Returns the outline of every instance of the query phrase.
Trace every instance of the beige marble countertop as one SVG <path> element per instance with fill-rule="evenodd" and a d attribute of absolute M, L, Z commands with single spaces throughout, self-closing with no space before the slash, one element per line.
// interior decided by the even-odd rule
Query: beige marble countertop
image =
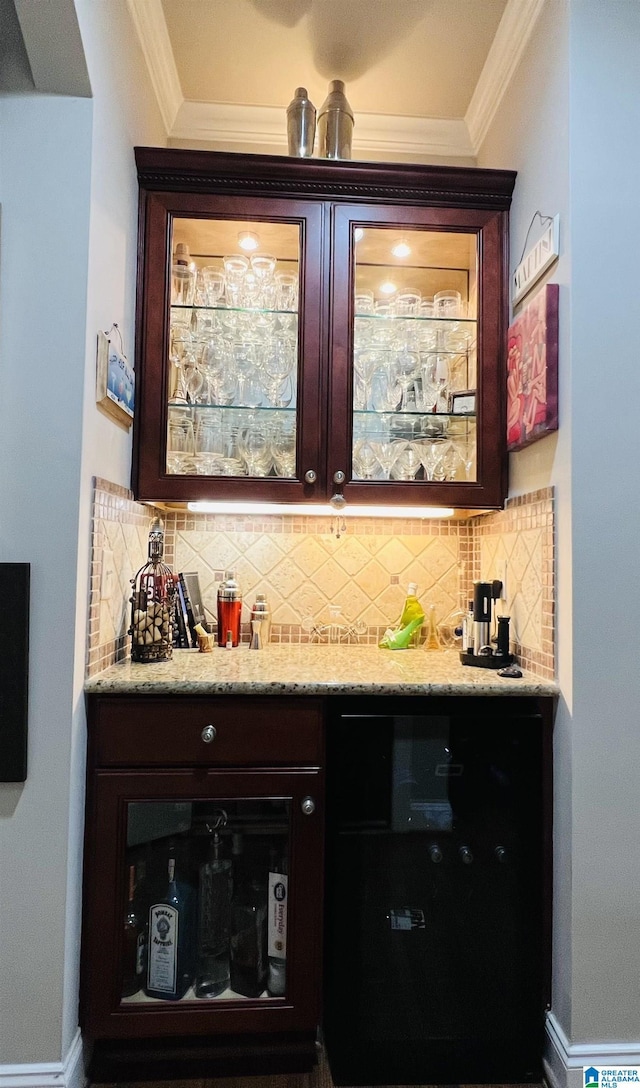
<path fill-rule="evenodd" d="M 201 654 L 196 650 L 176 650 L 169 661 L 143 664 L 127 662 L 113 666 L 86 681 L 85 692 L 93 694 L 136 694 L 351 695 L 375 694 L 384 695 L 558 695 L 558 685 L 525 672 L 520 680 L 499 677 L 496 670 L 461 665 L 457 651 L 426 651 L 422 648 L 394 651 L 382 650 L 375 646 L 286 645 L 281 643 L 254 652 L 243 646 L 230 651 L 215 647 L 212 653 Z"/>

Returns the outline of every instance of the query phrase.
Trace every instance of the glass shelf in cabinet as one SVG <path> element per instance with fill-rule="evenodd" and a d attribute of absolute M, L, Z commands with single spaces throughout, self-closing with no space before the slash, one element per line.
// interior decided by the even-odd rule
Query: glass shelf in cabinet
<path fill-rule="evenodd" d="M 449 328 L 453 326 L 467 326 L 474 329 L 477 324 L 477 318 L 455 316 L 449 317 L 438 317 L 415 314 L 411 315 L 403 314 L 392 314 L 368 313 L 355 311 L 354 316 L 361 320 L 378 322 L 383 321 L 403 322 L 430 323 L 440 327 Z"/>
<path fill-rule="evenodd" d="M 368 409 L 354 409 L 353 416 L 359 418 L 390 418 L 394 420 L 399 420 L 415 418 L 426 419 L 476 419 L 476 412 L 426 412 L 417 410 L 391 411 Z"/>
<path fill-rule="evenodd" d="M 179 407 L 178 408 L 198 409 L 202 408 L 219 410 L 225 413 L 241 412 L 244 413 L 255 413 L 277 415 L 289 415 L 294 416 L 297 410 L 295 406 L 283 407 L 276 407 L 268 405 L 262 406 L 263 405 L 254 406 L 243 404 L 221 404 L 211 401 L 183 402 L 169 401 L 169 408 Z"/>
<path fill-rule="evenodd" d="M 171 310 L 180 312 L 187 311 L 200 311 L 226 313 L 230 312 L 250 314 L 266 314 L 294 316 L 298 316 L 298 310 L 276 309 L 269 309 L 257 307 L 245 307 L 213 306 L 198 304 L 175 304 L 171 303 Z"/>

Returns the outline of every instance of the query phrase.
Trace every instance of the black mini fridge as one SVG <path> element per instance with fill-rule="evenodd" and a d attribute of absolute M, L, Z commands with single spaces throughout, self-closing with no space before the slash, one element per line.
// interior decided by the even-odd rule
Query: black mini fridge
<path fill-rule="evenodd" d="M 548 710 L 532 698 L 452 698 L 440 699 L 379 699 L 369 705 L 345 699 L 328 724 L 324 1042 L 335 1085 L 377 1085 L 525 1082 L 541 1080 L 543 1026 L 549 986 L 550 850 L 550 725 Z"/>

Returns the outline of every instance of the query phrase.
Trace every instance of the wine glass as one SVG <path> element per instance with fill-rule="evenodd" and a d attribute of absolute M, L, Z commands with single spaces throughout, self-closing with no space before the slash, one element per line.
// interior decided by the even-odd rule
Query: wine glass
<path fill-rule="evenodd" d="M 402 411 L 408 410 L 407 403 L 407 393 L 418 373 L 420 356 L 417 351 L 401 350 L 396 354 L 395 363 L 395 375 L 402 388 L 402 398 L 400 409 Z"/>
<path fill-rule="evenodd" d="M 403 389 L 399 383 L 393 383 L 388 370 L 381 368 L 373 372 L 370 385 L 370 403 L 375 412 L 393 412 L 397 410 L 403 397 Z"/>
<path fill-rule="evenodd" d="M 251 414 L 243 427 L 238 431 L 238 449 L 245 463 L 248 475 L 262 477 L 268 475 L 272 464 L 272 457 L 270 439 L 266 425 L 257 419 L 255 415 Z"/>
<path fill-rule="evenodd" d="M 270 401 L 275 407 L 279 396 L 279 392 L 284 381 L 292 372 L 295 365 L 296 358 L 295 347 L 285 336 L 270 336 L 267 341 L 262 356 L 261 367 L 266 379 L 267 390 Z"/>
<path fill-rule="evenodd" d="M 271 450 L 277 475 L 281 477 L 295 477 L 296 463 L 296 436 L 292 427 L 279 420 L 274 429 L 271 439 Z"/>

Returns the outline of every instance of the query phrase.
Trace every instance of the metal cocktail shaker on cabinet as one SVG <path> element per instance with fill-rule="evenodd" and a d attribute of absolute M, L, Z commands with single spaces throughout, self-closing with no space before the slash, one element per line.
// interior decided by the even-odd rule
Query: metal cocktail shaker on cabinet
<path fill-rule="evenodd" d="M 314 147 L 316 126 L 316 110 L 308 97 L 306 88 L 300 87 L 296 89 L 294 97 L 287 108 L 287 121 L 288 155 L 298 157 L 312 157 Z"/>
<path fill-rule="evenodd" d="M 318 120 L 319 156 L 331 159 L 350 159 L 354 120 L 354 115 L 344 92 L 344 82 L 340 80 L 333 80 L 329 85 L 329 92 L 319 111 Z"/>

